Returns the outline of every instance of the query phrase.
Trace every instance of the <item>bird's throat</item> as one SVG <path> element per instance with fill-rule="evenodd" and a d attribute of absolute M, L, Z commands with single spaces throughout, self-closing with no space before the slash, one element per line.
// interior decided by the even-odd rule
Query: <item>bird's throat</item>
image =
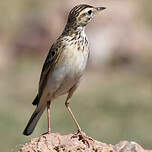
<path fill-rule="evenodd" d="M 68 36 L 75 35 L 84 35 L 85 33 L 84 34 L 85 26 L 81 26 L 71 25 L 67 24 L 65 27 L 64 31 L 63 31 L 62 35 L 70 35 Z"/>

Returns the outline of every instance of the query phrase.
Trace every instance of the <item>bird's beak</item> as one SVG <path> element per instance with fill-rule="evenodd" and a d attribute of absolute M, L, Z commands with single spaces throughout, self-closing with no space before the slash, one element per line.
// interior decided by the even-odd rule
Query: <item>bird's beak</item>
<path fill-rule="evenodd" d="M 107 8 L 105 7 L 96 7 L 95 10 L 96 8 L 96 12 L 100 12 L 105 9 Z"/>

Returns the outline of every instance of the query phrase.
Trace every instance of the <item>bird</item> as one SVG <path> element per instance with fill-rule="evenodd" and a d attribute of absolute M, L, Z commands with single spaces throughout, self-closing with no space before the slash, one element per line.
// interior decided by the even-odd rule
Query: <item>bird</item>
<path fill-rule="evenodd" d="M 79 133 L 83 136 L 83 133 L 76 119 L 69 106 L 69 104 L 73 94 L 78 87 L 80 83 L 88 62 L 89 54 L 89 45 L 88 40 L 85 33 L 85 27 L 95 16 L 97 14 L 107 8 L 103 7 L 96 7 L 86 4 L 81 4 L 74 7 L 70 12 L 64 29 L 62 33 L 56 41 L 52 45 L 50 49 L 43 65 L 40 77 L 39 83 L 38 92 L 32 104 L 36 106 L 35 110 L 27 124 L 27 125 L 23 132 L 24 135 L 31 135 L 35 128 L 41 116 L 47 107 L 47 113 L 48 129 L 47 133 L 49 134 L 51 133 L 50 114 L 50 106 L 53 100 L 62 95 L 68 94 L 66 100 L 65 105 L 75 124 Z"/>

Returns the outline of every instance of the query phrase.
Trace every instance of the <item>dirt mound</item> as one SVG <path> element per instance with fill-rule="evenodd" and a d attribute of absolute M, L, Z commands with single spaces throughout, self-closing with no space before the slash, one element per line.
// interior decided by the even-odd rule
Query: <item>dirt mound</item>
<path fill-rule="evenodd" d="M 61 135 L 57 133 L 53 133 L 49 134 L 43 135 L 42 136 L 35 138 L 31 139 L 31 141 L 23 146 L 19 151 L 20 152 L 152 152 L 152 150 L 145 150 L 139 145 L 135 142 L 122 141 L 118 144 L 114 145 L 114 146 L 110 144 L 106 144 L 93 139 L 89 137 L 87 137 L 87 142 L 82 139 L 81 135 L 78 134 L 76 135 L 71 134 L 67 135 Z"/>

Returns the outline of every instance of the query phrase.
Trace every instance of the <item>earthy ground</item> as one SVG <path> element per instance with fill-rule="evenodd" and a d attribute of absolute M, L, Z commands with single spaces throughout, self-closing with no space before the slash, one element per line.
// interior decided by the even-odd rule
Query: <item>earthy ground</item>
<path fill-rule="evenodd" d="M 32 139 L 31 140 L 31 141 L 23 146 L 19 151 L 20 152 L 152 152 L 152 150 L 144 150 L 140 145 L 135 142 L 122 141 L 115 145 L 107 144 L 100 142 L 89 137 L 85 137 L 87 138 L 87 142 L 83 140 L 82 136 L 79 134 L 76 135 L 76 134 L 63 135 L 63 136 L 57 133 L 51 133 L 53 134 L 48 134 Z"/>

